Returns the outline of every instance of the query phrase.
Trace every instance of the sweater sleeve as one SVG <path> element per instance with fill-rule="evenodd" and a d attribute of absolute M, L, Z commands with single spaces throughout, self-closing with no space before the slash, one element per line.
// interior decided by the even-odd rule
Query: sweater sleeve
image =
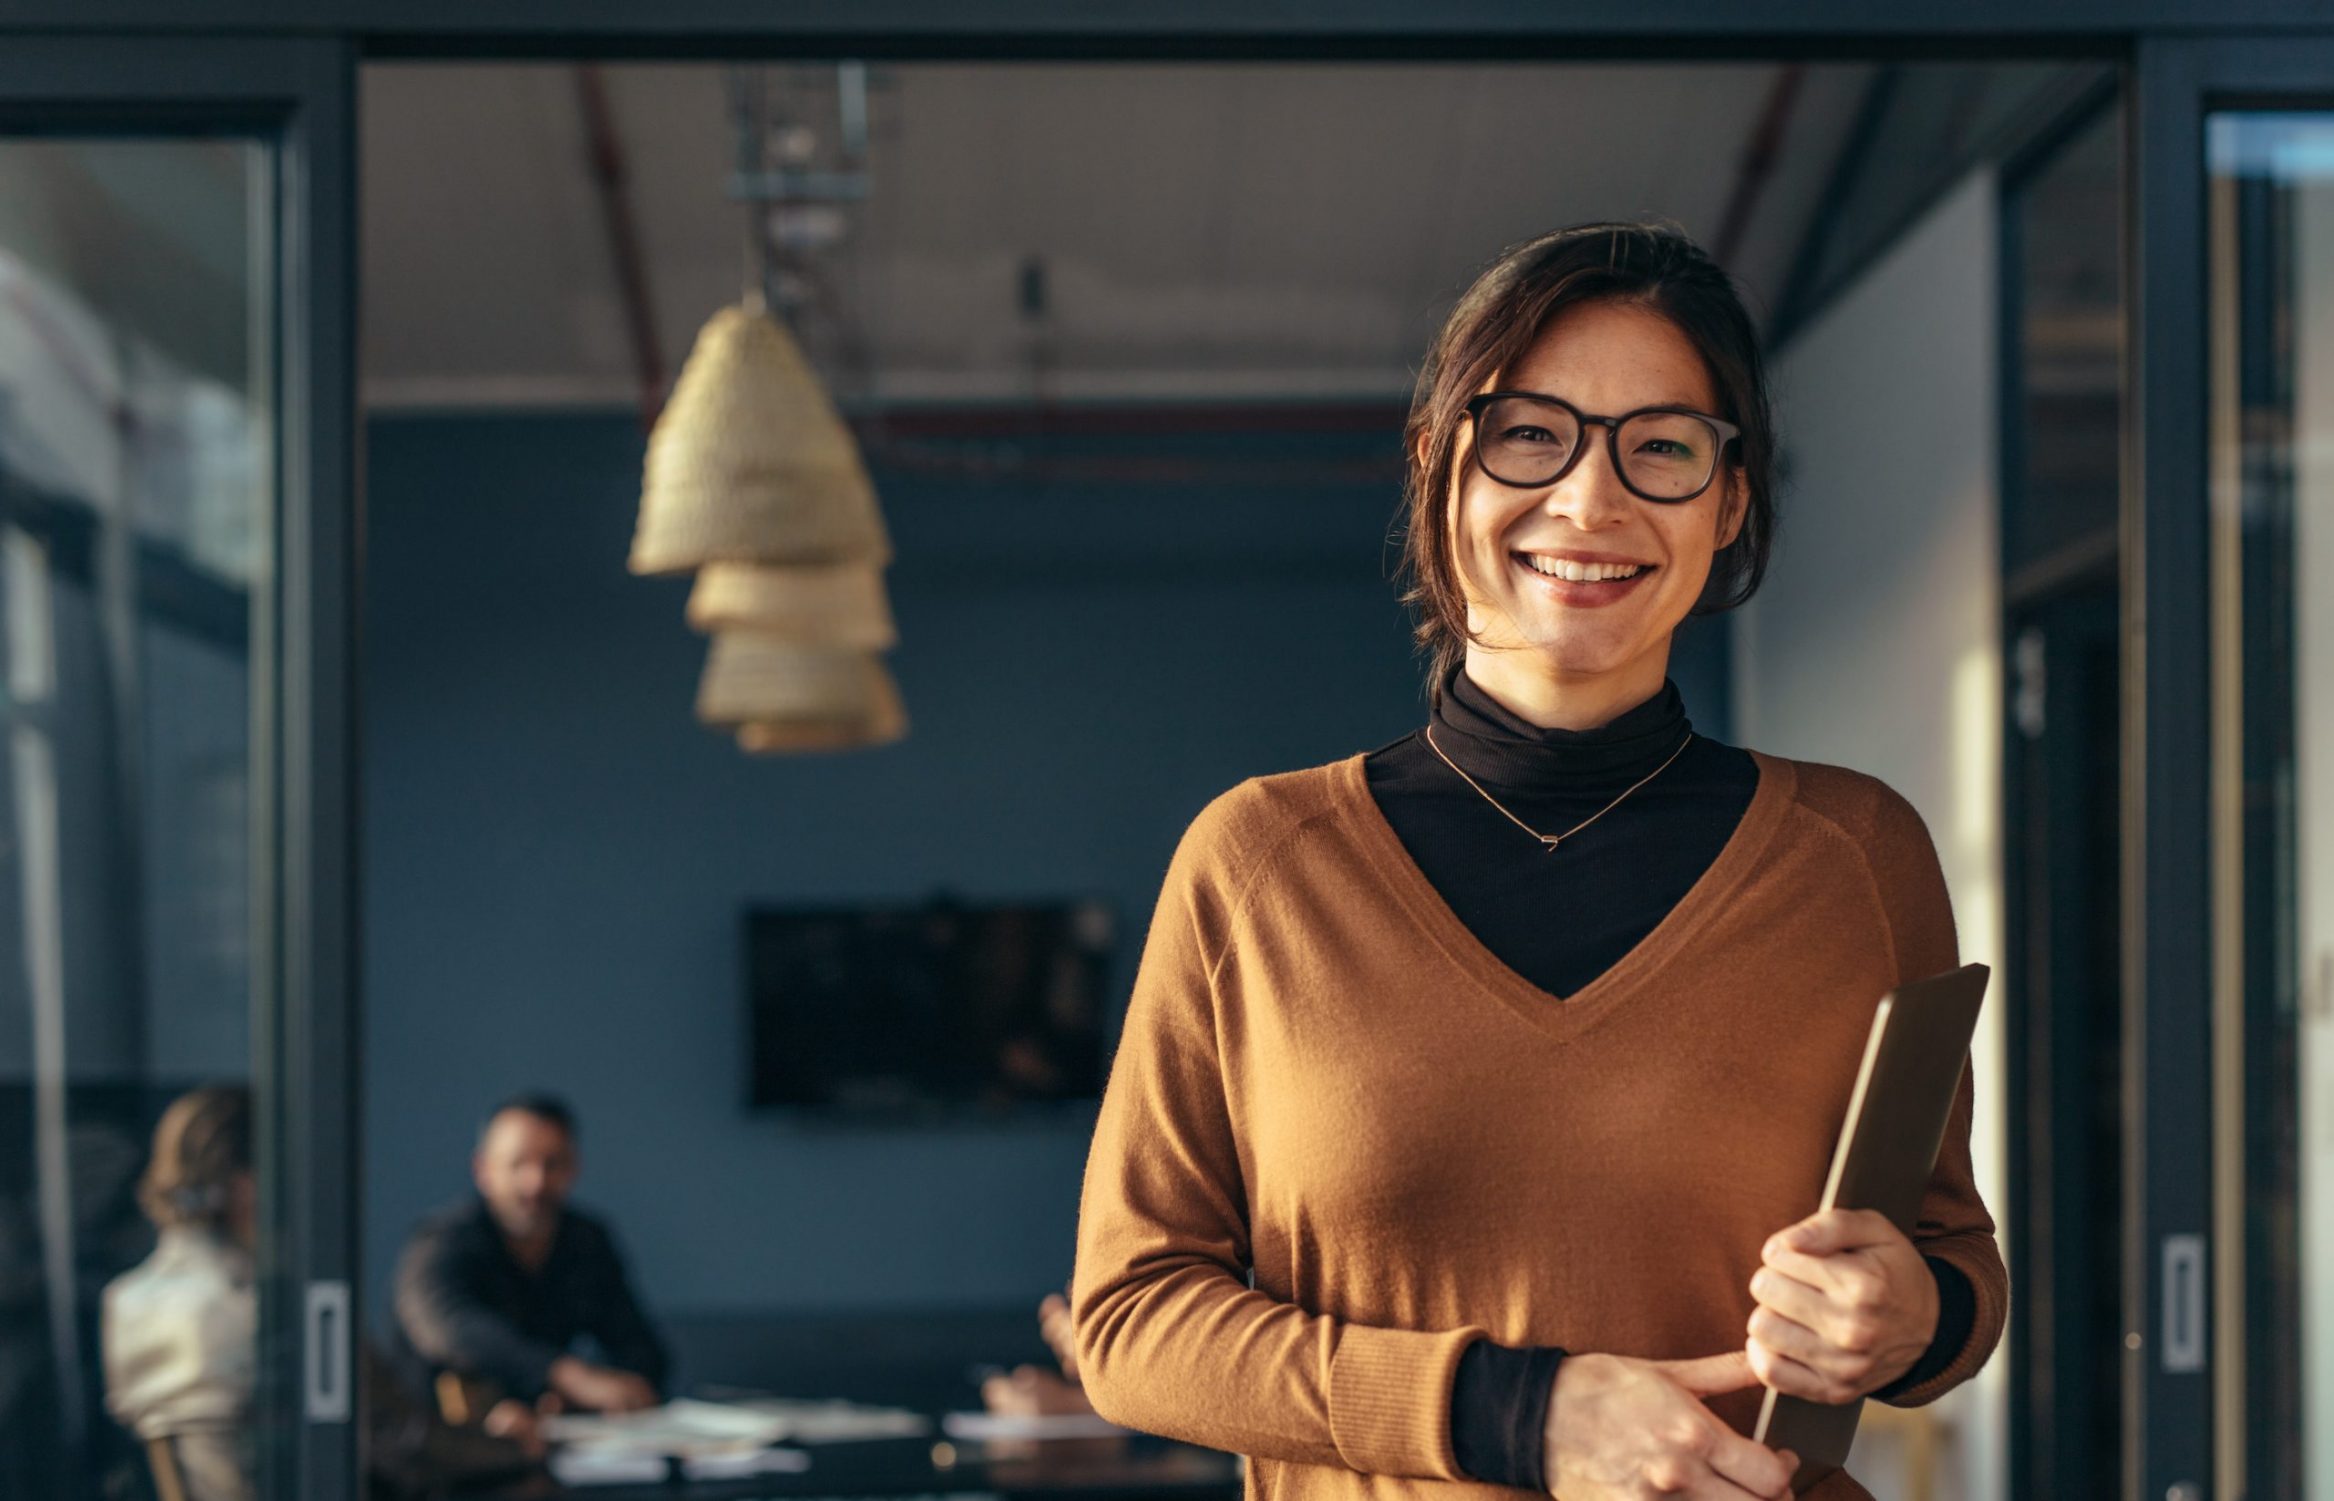
<path fill-rule="evenodd" d="M 1997 1347 L 2006 1324 L 2010 1286 L 1993 1219 L 1976 1188 L 1971 1153 L 1974 1094 L 1973 1066 L 1965 1059 L 1934 1170 L 1918 1211 L 1913 1243 L 1926 1256 L 1945 1261 L 1967 1278 L 1974 1303 L 1968 1336 L 1953 1359 L 1923 1379 L 1889 1389 L 1879 1399 L 1899 1407 L 1924 1406 L 1974 1376 Z M 1892 791 L 1885 800 L 1870 855 L 1896 951 L 1900 983 L 1944 973 L 1961 964 L 1950 898 L 1929 831 L 1915 808 Z"/>
<path fill-rule="evenodd" d="M 1224 950 L 1239 896 L 1226 871 L 1223 797 L 1187 829 L 1171 862 L 1144 946 L 1100 1111 L 1082 1189 L 1072 1293 L 1078 1364 L 1087 1395 L 1102 1416 L 1119 1424 L 1231 1452 L 1396 1476 L 1459 1479 L 1447 1416 L 1460 1355 L 1483 1329 L 1420 1330 L 1376 1327 L 1318 1314 L 1250 1286 L 1252 1248 L 1241 1153 L 1228 1106 L 1219 1048 Z"/>

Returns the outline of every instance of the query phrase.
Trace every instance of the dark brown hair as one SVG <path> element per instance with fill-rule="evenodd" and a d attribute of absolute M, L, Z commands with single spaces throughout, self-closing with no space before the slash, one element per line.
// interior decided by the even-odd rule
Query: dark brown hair
<path fill-rule="evenodd" d="M 544 1090 L 526 1090 L 503 1099 L 490 1110 L 480 1125 L 479 1140 L 482 1145 L 495 1122 L 503 1115 L 514 1111 L 533 1117 L 557 1128 L 573 1146 L 579 1139 L 578 1123 L 572 1108 L 561 1097 Z"/>
<path fill-rule="evenodd" d="M 237 1174 L 251 1171 L 252 1157 L 249 1091 L 240 1085 L 201 1087 L 173 1101 L 165 1110 L 155 1131 L 152 1156 L 136 1190 L 140 1206 L 155 1225 L 204 1225 L 223 1228 L 229 1218 L 231 1185 Z"/>
<path fill-rule="evenodd" d="M 1450 312 L 1419 373 L 1404 436 L 1406 472 L 1402 603 L 1412 608 L 1416 644 L 1433 655 L 1431 680 L 1436 692 L 1468 642 L 1465 602 L 1451 556 L 1448 497 L 1464 403 L 1491 379 L 1504 376 L 1558 313 L 1572 305 L 1602 300 L 1644 307 L 1669 319 L 1697 349 L 1710 374 L 1722 415 L 1742 429 L 1732 462 L 1743 470 L 1749 496 L 1736 540 L 1718 551 L 1691 615 L 1717 614 L 1749 600 L 1763 577 L 1776 533 L 1773 419 L 1757 332 L 1729 276 L 1680 230 L 1659 222 L 1601 222 L 1564 227 L 1508 249 L 1480 274 Z"/>

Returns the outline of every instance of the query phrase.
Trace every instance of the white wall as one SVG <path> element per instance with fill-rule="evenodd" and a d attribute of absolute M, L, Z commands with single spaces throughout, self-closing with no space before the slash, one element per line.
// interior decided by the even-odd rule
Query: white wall
<path fill-rule="evenodd" d="M 1995 967 L 1973 1054 L 1977 1112 L 1973 1144 L 1978 1184 L 2008 1243 L 2003 1145 L 2004 1013 L 1999 691 L 2001 663 L 1997 497 L 1996 182 L 1983 171 L 1966 180 L 1779 355 L 1774 372 L 1787 470 L 1779 549 L 1761 593 L 1737 616 L 1734 655 L 1737 740 L 1767 752 L 1854 767 L 1882 778 L 1916 805 L 1930 827 L 1952 895 L 1962 958 Z M 1940 1501 L 2006 1495 L 2008 1340 L 1974 1381 L 1925 1410 L 1946 1426 Z M 1867 1421 L 1849 1468 L 1883 1501 L 1906 1493 L 1902 1437 L 1878 1430 L 1893 1414 Z"/>

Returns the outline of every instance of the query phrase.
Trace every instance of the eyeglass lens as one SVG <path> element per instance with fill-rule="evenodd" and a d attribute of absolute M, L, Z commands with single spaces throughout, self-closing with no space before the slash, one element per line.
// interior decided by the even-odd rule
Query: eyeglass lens
<path fill-rule="evenodd" d="M 1582 425 L 1565 407 L 1526 397 L 1504 397 L 1486 405 L 1478 419 L 1476 439 L 1483 467 L 1495 478 L 1514 486 L 1550 483 L 1570 460 L 1581 439 Z M 1689 414 L 1654 412 L 1629 417 L 1618 429 L 1617 442 L 1624 480 L 1637 491 L 1654 499 L 1686 499 L 1705 488 L 1713 473 L 1720 443 L 1717 431 Z"/>

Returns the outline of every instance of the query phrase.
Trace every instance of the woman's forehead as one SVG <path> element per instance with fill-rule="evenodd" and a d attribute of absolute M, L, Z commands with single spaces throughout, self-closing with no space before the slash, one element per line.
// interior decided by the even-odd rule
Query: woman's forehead
<path fill-rule="evenodd" d="M 1707 409 L 1715 399 L 1706 365 L 1686 334 L 1667 318 L 1651 310 L 1613 303 L 1595 302 L 1570 306 L 1548 323 L 1508 370 L 1485 387 L 1545 391 L 1592 412 L 1611 413 L 1649 405 L 1683 405 Z"/>

